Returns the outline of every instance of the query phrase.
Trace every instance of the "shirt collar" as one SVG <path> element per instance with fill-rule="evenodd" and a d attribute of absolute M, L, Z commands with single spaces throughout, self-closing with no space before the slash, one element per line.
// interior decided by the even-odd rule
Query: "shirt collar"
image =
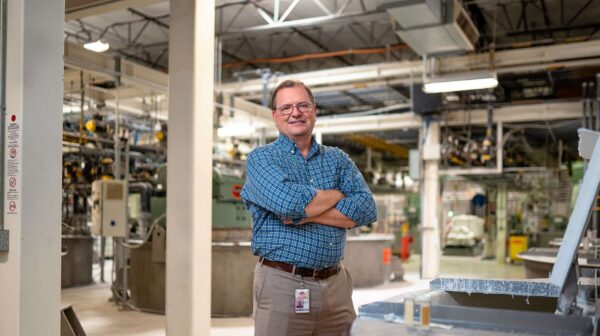
<path fill-rule="evenodd" d="M 285 152 L 292 154 L 296 154 L 299 150 L 296 144 L 291 140 L 283 134 L 280 133 L 278 138 L 276 141 L 276 145 Z M 308 159 L 320 152 L 320 144 L 316 140 L 314 136 L 312 136 L 311 148 L 308 155 L 306 159 Z"/>

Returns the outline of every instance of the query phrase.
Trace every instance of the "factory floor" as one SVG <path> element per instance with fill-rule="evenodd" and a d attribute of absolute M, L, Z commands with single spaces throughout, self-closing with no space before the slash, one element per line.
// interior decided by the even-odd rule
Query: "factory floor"
<path fill-rule="evenodd" d="M 108 300 L 110 296 L 110 284 L 97 282 L 93 285 L 62 290 L 62 306 L 72 305 L 84 329 L 88 336 L 100 336 L 104 335 L 119 336 L 152 336 L 165 335 L 165 317 L 162 315 L 120 310 L 117 306 Z M 525 279 L 524 267 L 519 264 L 501 264 L 493 260 L 483 260 L 479 257 L 465 256 L 442 256 L 440 263 L 440 276 L 491 279 Z M 420 259 L 418 255 L 413 255 L 403 266 L 405 270 L 404 281 L 396 281 L 370 288 L 355 288 L 353 296 L 355 307 L 368 303 L 385 299 L 407 292 L 427 288 L 429 281 L 418 279 Z M 212 318 L 210 336 L 238 336 L 253 335 L 253 322 L 250 317 L 244 318 Z M 94 278 L 99 280 L 99 268 L 95 268 L 94 273 Z M 110 263 L 106 263 L 107 274 L 110 274 Z"/>

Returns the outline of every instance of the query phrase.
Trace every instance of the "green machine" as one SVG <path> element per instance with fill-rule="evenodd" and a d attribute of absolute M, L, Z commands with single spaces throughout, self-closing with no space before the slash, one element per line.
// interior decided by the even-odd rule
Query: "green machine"
<path fill-rule="evenodd" d="M 224 167 L 216 167 L 213 169 L 212 214 L 212 227 L 216 230 L 250 230 L 252 226 L 252 221 L 244 205 L 240 195 L 244 182 L 243 174 L 239 169 Z M 158 170 L 157 177 L 157 182 L 155 195 L 151 199 L 151 222 L 166 212 L 166 192 L 167 188 L 166 175 L 167 168 L 164 166 Z M 166 218 L 162 218 L 159 222 L 160 226 L 166 227 Z"/>
<path fill-rule="evenodd" d="M 252 226 L 252 221 L 244 205 L 240 195 L 244 182 L 242 175 L 238 170 L 230 168 L 221 168 L 213 168 L 213 188 L 212 211 L 212 227 L 216 230 L 250 230 Z"/>
<path fill-rule="evenodd" d="M 252 223 L 239 194 L 244 183 L 243 170 L 227 167 L 214 167 L 213 172 L 212 222 L 213 232 L 213 264 L 218 265 L 236 264 L 230 267 L 216 267 L 213 271 L 213 314 L 238 316 L 251 314 L 252 308 L 252 284 L 251 271 L 256 261 L 249 248 Z M 167 168 L 164 166 L 158 169 L 155 187 L 150 198 L 150 223 L 156 223 L 148 239 L 139 247 L 130 250 L 130 257 L 128 285 L 131 295 L 128 304 L 142 311 L 163 313 L 165 308 L 166 250 L 166 203 L 167 191 L 166 174 Z M 241 268 L 249 269 L 245 274 L 247 286 L 237 286 L 233 289 L 225 279 L 242 278 L 241 276 L 227 273 Z M 232 295 L 233 290 L 244 293 Z M 231 242 L 239 242 L 232 246 Z M 229 296 L 236 299 L 228 300 Z"/>

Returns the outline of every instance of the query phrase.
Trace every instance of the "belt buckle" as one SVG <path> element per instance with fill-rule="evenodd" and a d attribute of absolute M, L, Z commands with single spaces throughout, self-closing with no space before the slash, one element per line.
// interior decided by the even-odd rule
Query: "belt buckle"
<path fill-rule="evenodd" d="M 312 277 L 316 279 L 317 279 L 317 274 L 318 270 L 317 269 L 313 269 L 313 273 Z"/>

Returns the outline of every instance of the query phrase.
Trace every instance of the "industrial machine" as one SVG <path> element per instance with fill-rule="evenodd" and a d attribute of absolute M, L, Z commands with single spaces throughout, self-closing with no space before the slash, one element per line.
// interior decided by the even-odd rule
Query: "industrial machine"
<path fill-rule="evenodd" d="M 87 222 L 89 206 L 87 201 L 89 197 L 89 192 L 86 186 L 87 172 L 79 166 L 79 157 L 71 157 L 66 155 L 63 166 L 63 190 L 62 213 L 62 236 L 61 243 L 62 247 L 61 268 L 61 287 L 66 288 L 75 286 L 86 285 L 93 281 L 92 275 L 93 261 L 93 240 Z"/>
<path fill-rule="evenodd" d="M 213 265 L 219 265 L 213 268 L 213 291 L 212 314 L 218 316 L 247 316 L 252 312 L 252 272 L 256 259 L 250 251 L 251 221 L 241 199 L 240 194 L 244 181 L 241 167 L 216 166 L 213 171 Z M 167 191 L 166 174 L 166 165 L 158 169 L 156 182 L 152 184 L 138 182 L 129 185 L 131 222 L 139 226 L 138 237 L 120 245 L 127 250 L 122 252 L 129 257 L 129 269 L 126 273 L 117 273 L 116 283 L 120 286 L 116 293 L 125 306 L 150 312 L 163 313 L 165 308 L 165 294 L 166 242 L 167 227 L 166 218 L 166 195 Z M 245 268 L 248 272 L 239 272 Z M 123 291 L 124 286 L 129 290 Z"/>
<path fill-rule="evenodd" d="M 167 188 L 166 165 L 158 168 L 154 179 L 150 182 L 135 181 L 128 184 L 129 220 L 126 230 L 126 238 L 114 236 L 114 272 L 112 290 L 114 302 L 125 308 L 163 314 L 165 310 L 166 258 L 166 236 L 168 232 L 166 220 L 166 204 Z M 211 311 L 213 316 L 249 316 L 252 311 L 252 296 L 253 272 L 257 259 L 251 252 L 251 236 L 252 222 L 240 196 L 241 189 L 244 183 L 243 167 L 227 165 L 217 162 L 213 171 L 213 198 L 212 289 L 212 304 Z M 346 250 L 347 268 L 353 272 L 355 286 L 370 286 L 380 284 L 390 279 L 391 263 L 391 245 L 393 235 L 371 235 L 367 237 L 349 237 Z M 98 211 L 95 220 L 103 213 L 101 206 L 113 206 L 105 201 L 108 181 L 101 181 L 95 188 Z M 109 227 L 113 217 L 107 218 Z M 365 257 L 370 261 L 364 264 Z"/>
<path fill-rule="evenodd" d="M 391 298 L 387 300 L 364 305 L 359 308 L 359 315 L 351 330 L 351 335 L 395 335 L 408 334 L 431 335 L 460 335 L 464 334 L 495 335 L 535 334 L 540 335 L 598 335 L 597 269 L 600 265 L 596 259 L 587 259 L 586 263 L 579 263 L 582 255 L 578 255 L 578 247 L 588 227 L 600 186 L 600 137 L 596 137 L 591 143 L 580 140 L 580 155 L 590 159 L 583 183 L 549 278 L 530 280 L 492 280 L 449 278 L 439 278 L 430 282 L 430 289 Z"/>
<path fill-rule="evenodd" d="M 458 215 L 452 217 L 448 226 L 448 230 L 445 236 L 444 247 L 444 254 L 453 255 L 477 254 L 481 252 L 484 235 L 484 219 L 471 215 Z"/>
<path fill-rule="evenodd" d="M 244 205 L 240 195 L 244 182 L 243 167 L 238 165 L 229 165 L 217 162 L 213 170 L 212 226 L 213 230 L 212 259 L 213 264 L 212 273 L 212 316 L 249 316 L 252 311 L 252 294 L 253 274 L 256 258 L 252 253 L 250 246 L 252 231 L 252 220 Z"/>
<path fill-rule="evenodd" d="M 213 196 L 212 200 L 213 232 L 213 240 L 219 241 L 240 240 L 250 240 L 251 234 L 252 221 L 241 199 L 241 192 L 244 181 L 240 168 L 230 167 L 215 167 L 213 170 Z"/>

